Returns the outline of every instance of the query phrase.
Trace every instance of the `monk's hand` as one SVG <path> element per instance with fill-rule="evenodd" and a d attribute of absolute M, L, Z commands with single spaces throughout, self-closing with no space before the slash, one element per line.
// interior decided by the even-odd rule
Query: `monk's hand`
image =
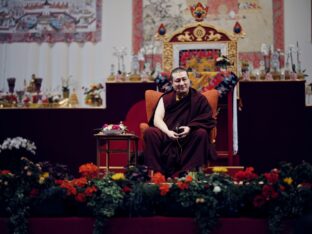
<path fill-rule="evenodd" d="M 170 130 L 167 132 L 166 131 L 167 136 L 171 139 L 175 140 L 179 138 L 179 134 L 174 131 Z"/>
<path fill-rule="evenodd" d="M 180 132 L 181 131 L 178 135 L 179 138 L 183 138 L 187 136 L 188 135 L 190 131 L 190 127 L 186 126 L 183 126 L 179 127 Z"/>

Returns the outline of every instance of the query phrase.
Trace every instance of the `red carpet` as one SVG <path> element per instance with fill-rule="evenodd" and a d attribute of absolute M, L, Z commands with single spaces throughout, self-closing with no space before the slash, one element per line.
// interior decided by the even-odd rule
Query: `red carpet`
<path fill-rule="evenodd" d="M 156 217 L 146 217 L 142 218 L 114 218 L 110 220 L 107 229 L 102 233 L 111 234 L 169 234 L 173 233 L 178 234 L 187 234 L 198 233 L 196 224 L 192 218 Z M 29 223 L 30 233 L 31 234 L 92 234 L 93 225 L 94 219 L 92 218 L 66 217 L 68 218 L 31 218 Z M 242 218 L 221 218 L 218 227 L 211 234 L 226 234 L 230 233 L 249 234 L 268 234 L 266 223 L 266 220 L 262 219 Z M 7 226 L 6 225 L 7 219 L 1 218 L 0 221 L 0 234 L 8 234 Z M 292 233 L 291 227 L 291 223 L 289 222 L 283 234 L 288 234 Z"/>

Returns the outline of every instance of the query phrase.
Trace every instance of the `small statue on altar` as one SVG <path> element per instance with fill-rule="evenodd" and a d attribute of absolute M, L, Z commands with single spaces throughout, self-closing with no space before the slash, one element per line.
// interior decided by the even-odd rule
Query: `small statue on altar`
<path fill-rule="evenodd" d="M 74 88 L 72 92 L 70 95 L 69 99 L 69 103 L 68 103 L 70 107 L 77 107 L 79 104 L 78 97 L 76 92 Z"/>
<path fill-rule="evenodd" d="M 139 59 L 138 55 L 134 55 L 132 56 L 131 69 L 131 74 L 129 78 L 130 81 L 139 81 L 141 80 L 141 76 L 139 74 Z"/>
<path fill-rule="evenodd" d="M 37 75 L 33 74 L 31 76 L 31 80 L 29 84 L 26 88 L 26 91 L 30 93 L 34 93 L 36 90 L 35 84 L 36 76 Z"/>
<path fill-rule="evenodd" d="M 141 75 L 144 82 L 147 82 L 152 80 L 152 78 L 151 73 L 152 75 L 151 68 L 151 64 L 148 62 L 146 62 L 144 66 L 144 70 L 143 70 Z"/>
<path fill-rule="evenodd" d="M 250 80 L 250 77 L 249 64 L 247 61 L 243 61 L 241 64 L 241 68 L 242 76 L 243 80 Z"/>
<path fill-rule="evenodd" d="M 114 48 L 115 52 L 112 54 L 117 57 L 117 72 L 118 74 L 122 74 L 122 76 L 125 76 L 126 71 L 125 70 L 124 58 L 127 54 L 127 49 L 124 47 L 123 47 L 119 49 L 115 47 Z"/>
<path fill-rule="evenodd" d="M 271 63 L 272 69 L 274 73 L 280 72 L 280 51 L 277 50 L 273 52 L 272 55 Z"/>

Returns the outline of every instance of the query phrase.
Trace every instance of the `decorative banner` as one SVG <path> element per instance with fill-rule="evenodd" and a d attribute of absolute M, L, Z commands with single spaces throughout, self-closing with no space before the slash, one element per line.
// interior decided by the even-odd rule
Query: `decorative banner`
<path fill-rule="evenodd" d="M 101 39 L 101 10 L 102 0 L 13 0 L 2 0 L 0 3 L 0 42 L 46 42 L 50 43 L 59 42 L 84 42 L 89 41 L 96 42 Z"/>
<path fill-rule="evenodd" d="M 283 0 L 208 0 L 176 0 L 174 3 L 167 0 L 133 0 L 133 49 L 134 53 L 138 53 L 142 47 L 153 46 L 156 54 L 162 54 L 162 46 L 153 38 L 161 24 L 165 27 L 168 33 L 173 32 L 186 24 L 194 22 L 189 9 L 190 6 L 198 2 L 208 5 L 208 13 L 205 21 L 215 26 L 230 32 L 239 30 L 246 33 L 246 37 L 238 42 L 239 55 L 239 60 L 253 61 L 253 65 L 258 67 L 262 56 L 260 49 L 263 43 L 271 45 L 276 49 L 284 50 L 284 15 L 283 11 L 284 5 Z"/>

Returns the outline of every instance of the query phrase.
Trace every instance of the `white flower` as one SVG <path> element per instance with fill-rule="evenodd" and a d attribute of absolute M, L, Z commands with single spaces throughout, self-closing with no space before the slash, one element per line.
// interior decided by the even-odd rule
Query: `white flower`
<path fill-rule="evenodd" d="M 105 124 L 103 127 L 103 131 L 105 132 L 114 130 L 115 131 L 121 131 L 122 133 L 126 131 L 127 129 L 127 128 L 122 122 L 119 124 Z"/>
<path fill-rule="evenodd" d="M 222 192 L 221 191 L 221 190 L 220 186 L 214 186 L 213 192 L 216 193 Z"/>
<path fill-rule="evenodd" d="M 205 202 L 205 199 L 203 198 L 196 198 L 196 202 L 195 200 L 196 204 L 200 204 Z"/>
<path fill-rule="evenodd" d="M 5 150 L 11 150 L 15 148 L 16 149 L 25 149 L 25 150 L 30 152 L 33 154 L 35 154 L 36 147 L 34 143 L 24 138 L 20 137 L 16 137 L 14 138 L 7 138 L 0 146 L 0 153 Z"/>
<path fill-rule="evenodd" d="M 265 183 L 263 181 L 259 181 L 258 183 L 259 185 L 263 185 Z"/>

